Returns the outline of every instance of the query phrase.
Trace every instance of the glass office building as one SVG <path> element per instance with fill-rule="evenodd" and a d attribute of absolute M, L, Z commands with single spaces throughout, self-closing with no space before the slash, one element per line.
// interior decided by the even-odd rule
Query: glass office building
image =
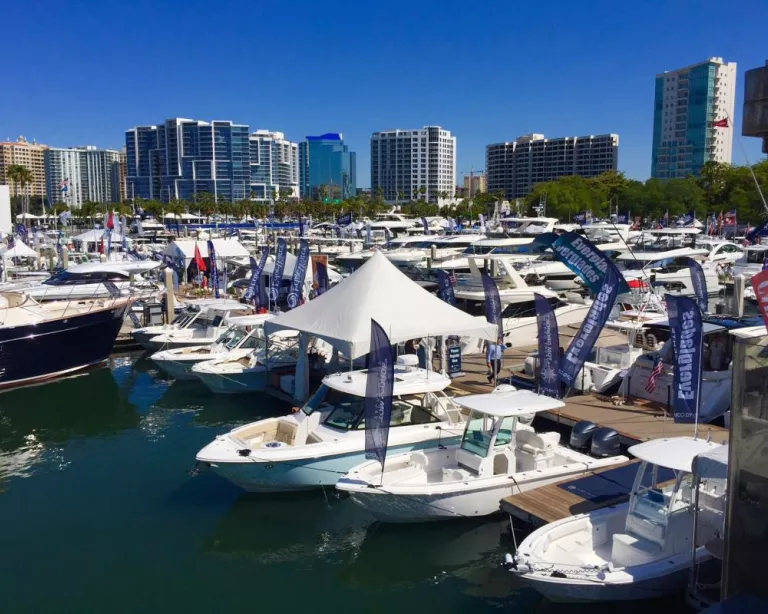
<path fill-rule="evenodd" d="M 308 136 L 299 146 L 299 171 L 300 194 L 302 198 L 309 199 L 339 201 L 356 196 L 356 156 L 343 142 L 343 135 L 339 133 L 328 133 L 320 136 Z"/>
<path fill-rule="evenodd" d="M 207 122 L 177 118 L 165 121 L 162 125 L 137 127 L 126 131 L 127 193 L 130 198 L 156 199 L 165 202 L 175 199 L 194 200 L 199 193 L 209 193 L 217 199 L 232 202 L 250 197 L 250 160 L 249 127 L 228 121 Z"/>

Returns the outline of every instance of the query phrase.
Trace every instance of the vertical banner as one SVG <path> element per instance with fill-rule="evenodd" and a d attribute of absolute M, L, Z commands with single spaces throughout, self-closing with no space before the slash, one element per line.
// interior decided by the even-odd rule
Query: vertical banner
<path fill-rule="evenodd" d="M 558 327 L 555 314 L 551 304 L 542 294 L 534 293 L 538 332 L 538 356 L 540 373 L 539 378 L 539 393 L 556 398 L 561 395 L 561 380 L 559 370 L 559 338 Z"/>
<path fill-rule="evenodd" d="M 351 224 L 352 222 L 352 213 L 350 212 L 346 212 L 348 213 L 342 215 L 337 218 L 337 224 L 340 226 L 347 226 Z"/>
<path fill-rule="evenodd" d="M 437 270 L 438 281 L 440 298 L 445 302 L 451 305 L 455 305 L 455 296 L 452 282 L 451 281 L 451 277 L 445 270 Z"/>
<path fill-rule="evenodd" d="M 394 378 L 394 363 L 392 349 L 387 335 L 380 325 L 371 319 L 371 333 L 370 348 L 364 404 L 365 434 L 365 459 L 377 460 L 381 463 L 383 471 L 386 454 L 391 415 Z"/>
<path fill-rule="evenodd" d="M 602 284 L 590 308 L 588 313 L 577 334 L 560 360 L 560 377 L 569 387 L 573 386 L 577 375 L 595 344 L 610 314 L 619 292 L 620 284 L 619 278 L 624 279 L 615 266 L 608 268 Z"/>
<path fill-rule="evenodd" d="M 692 258 L 688 258 L 688 261 L 694 292 L 697 298 L 698 304 L 702 312 L 706 313 L 708 310 L 708 296 L 705 276 L 702 268 L 699 262 Z"/>
<path fill-rule="evenodd" d="M 276 305 L 278 301 L 280 285 L 282 280 L 285 264 L 287 252 L 287 244 L 284 238 L 279 238 L 275 258 L 274 266 L 270 281 L 269 300 Z"/>
<path fill-rule="evenodd" d="M 423 227 L 423 231 L 425 235 L 430 235 L 431 233 L 426 217 L 421 217 L 421 222 Z"/>
<path fill-rule="evenodd" d="M 761 272 L 751 277 L 751 282 L 762 318 L 767 330 L 768 330 L 768 270 L 764 267 Z"/>
<path fill-rule="evenodd" d="M 329 288 L 329 280 L 327 268 L 327 263 L 319 261 L 316 264 L 316 270 L 317 288 L 316 292 L 317 296 L 318 296 L 326 292 Z"/>
<path fill-rule="evenodd" d="M 672 398 L 672 405 L 675 423 L 695 423 L 698 419 L 702 365 L 703 326 L 700 308 L 692 298 L 667 294 L 665 297 L 675 357 Z"/>
<path fill-rule="evenodd" d="M 289 309 L 293 309 L 301 304 L 303 286 L 305 281 L 309 262 L 309 244 L 305 239 L 301 239 L 297 257 L 295 263 L 289 292 L 287 298 L 287 302 Z"/>
<path fill-rule="evenodd" d="M 366 230 L 366 244 L 368 245 L 372 245 L 373 241 L 372 240 L 372 230 L 370 222 L 367 222 L 365 226 Z"/>
<path fill-rule="evenodd" d="M 244 299 L 257 305 L 260 301 L 260 279 L 262 274 L 270 252 L 269 246 L 265 246 L 258 264 L 251 256 L 250 261 L 250 265 L 252 277 L 244 295 Z"/>
<path fill-rule="evenodd" d="M 216 258 L 215 248 L 212 240 L 208 240 L 207 243 L 210 266 L 210 275 L 213 293 L 215 298 L 219 298 L 220 294 L 218 272 L 218 268 Z"/>
<path fill-rule="evenodd" d="M 493 279 L 488 274 L 481 272 L 482 279 L 484 290 L 486 306 L 486 317 L 489 322 L 497 326 L 498 330 L 497 339 L 497 343 L 503 342 L 503 322 L 501 314 L 501 303 L 497 285 Z"/>
<path fill-rule="evenodd" d="M 111 228 L 107 227 L 105 231 L 106 237 L 106 254 L 109 258 L 111 251 L 112 236 L 112 232 Z"/>
<path fill-rule="evenodd" d="M 629 287 L 626 281 L 613 262 L 589 240 L 574 232 L 568 232 L 557 238 L 551 245 L 555 257 L 562 262 L 572 271 L 582 278 L 592 292 L 598 294 L 601 290 L 605 282 L 607 271 L 612 270 L 615 274 L 615 279 L 619 284 L 619 293 L 629 292 Z"/>

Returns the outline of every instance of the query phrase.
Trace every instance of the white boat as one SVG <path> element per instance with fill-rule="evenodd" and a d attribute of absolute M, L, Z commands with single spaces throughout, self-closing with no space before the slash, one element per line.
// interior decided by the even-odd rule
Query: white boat
<path fill-rule="evenodd" d="M 768 245 L 761 244 L 744 247 L 740 258 L 733 264 L 732 269 L 733 275 L 743 274 L 745 277 L 749 278 L 762 271 L 768 256 Z"/>
<path fill-rule="evenodd" d="M 721 288 L 716 262 L 707 262 L 708 250 L 685 247 L 664 251 L 632 251 L 617 256 L 616 262 L 632 290 L 645 290 L 649 285 L 664 292 L 688 296 L 696 296 L 690 272 L 689 258 L 701 261 L 708 295 L 717 295 Z"/>
<path fill-rule="evenodd" d="M 228 394 L 237 394 L 264 390 L 268 384 L 271 375 L 291 375 L 295 370 L 299 357 L 298 333 L 294 331 L 280 331 L 270 335 L 268 346 L 263 338 L 258 341 L 258 347 L 246 353 L 228 353 L 224 356 L 211 359 L 194 365 L 191 370 L 191 376 L 205 384 L 213 393 Z"/>
<path fill-rule="evenodd" d="M 551 600 L 565 602 L 623 601 L 656 598 L 685 588 L 692 562 L 700 563 L 712 556 L 704 547 L 696 548 L 692 556 L 693 518 L 691 507 L 694 501 L 691 479 L 692 464 L 696 457 L 718 448 L 719 444 L 689 437 L 652 440 L 629 448 L 629 452 L 641 461 L 631 491 L 629 503 L 566 518 L 547 525 L 533 532 L 521 543 L 515 556 L 507 559 L 512 571 L 524 582 Z M 699 490 L 698 500 L 708 499 L 708 507 L 725 510 L 725 491 Z"/>
<path fill-rule="evenodd" d="M 223 330 L 219 330 L 228 320 L 229 316 L 247 315 L 253 311 L 251 307 L 232 299 L 200 299 L 187 301 L 185 310 L 170 324 L 157 325 L 139 328 L 131 332 L 132 338 L 145 349 L 156 351 L 184 345 L 208 345 L 216 340 Z M 176 346 L 170 345 L 166 348 L 162 347 L 161 341 L 168 341 L 169 334 L 177 334 L 179 339 L 187 342 Z M 200 343 L 189 343 L 194 337 L 196 331 L 200 331 L 197 337 Z M 151 340 L 160 336 L 166 336 L 155 343 Z"/>
<path fill-rule="evenodd" d="M 564 402 L 529 391 L 512 390 L 467 396 L 456 399 L 456 403 L 470 412 L 460 446 L 422 451 L 416 451 L 387 457 L 383 470 L 379 461 L 366 462 L 354 468 L 337 482 L 336 488 L 349 493 L 353 501 L 368 511 L 380 521 L 398 523 L 430 521 L 489 515 L 498 512 L 500 499 L 511 494 L 525 492 L 573 476 L 629 460 L 622 456 L 597 459 L 578 452 L 559 444 L 560 434 L 555 432 L 537 433 L 531 429 L 518 429 L 518 420 L 536 413 L 564 407 Z"/>
<path fill-rule="evenodd" d="M 197 380 L 197 376 L 191 372 L 193 367 L 203 362 L 219 358 L 224 355 L 229 359 L 237 360 L 247 356 L 256 348 L 260 346 L 264 337 L 263 322 L 275 316 L 271 314 L 257 314 L 253 315 L 229 318 L 230 325 L 213 344 L 193 346 L 159 351 L 151 355 L 151 359 L 165 372 L 176 379 Z"/>
<path fill-rule="evenodd" d="M 342 475 L 365 460 L 364 400 L 368 371 L 361 370 L 327 376 L 305 406 L 291 415 L 263 420 L 240 427 L 220 436 L 198 452 L 196 460 L 249 492 L 273 492 L 303 490 L 327 486 L 332 487 Z M 450 383 L 450 379 L 441 374 L 407 366 L 399 359 L 395 370 L 394 397 L 388 444 L 394 453 L 434 447 L 439 443 L 451 444 L 459 442 L 463 430 L 464 416 L 453 400 L 442 392 Z"/>

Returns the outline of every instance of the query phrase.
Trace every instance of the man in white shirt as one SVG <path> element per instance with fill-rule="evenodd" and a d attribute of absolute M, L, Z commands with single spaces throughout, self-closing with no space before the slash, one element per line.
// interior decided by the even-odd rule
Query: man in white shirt
<path fill-rule="evenodd" d="M 487 378 L 489 383 L 496 380 L 502 367 L 502 357 L 503 353 L 506 348 L 505 344 L 501 343 L 488 343 L 486 355 L 486 360 L 489 371 Z"/>

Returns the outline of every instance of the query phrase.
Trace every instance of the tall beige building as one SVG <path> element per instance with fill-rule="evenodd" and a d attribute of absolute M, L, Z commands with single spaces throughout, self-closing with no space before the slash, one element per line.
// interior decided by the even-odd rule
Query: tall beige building
<path fill-rule="evenodd" d="M 118 168 L 118 178 L 120 202 L 126 202 L 132 195 L 129 196 L 127 189 L 127 155 L 126 148 L 124 147 L 119 151 Z"/>
<path fill-rule="evenodd" d="M 487 181 L 485 173 L 476 173 L 478 174 L 465 175 L 463 179 L 463 192 L 466 198 L 470 198 L 474 195 L 487 192 Z"/>
<path fill-rule="evenodd" d="M 14 196 L 23 194 L 20 187 L 16 186 L 8 180 L 6 175 L 8 167 L 14 165 L 21 165 L 31 171 L 33 179 L 28 192 L 30 196 L 44 196 L 46 192 L 46 185 L 44 153 L 48 146 L 28 142 L 23 136 L 19 136 L 16 142 L 0 142 L 0 184 L 10 185 L 11 195 Z"/>

